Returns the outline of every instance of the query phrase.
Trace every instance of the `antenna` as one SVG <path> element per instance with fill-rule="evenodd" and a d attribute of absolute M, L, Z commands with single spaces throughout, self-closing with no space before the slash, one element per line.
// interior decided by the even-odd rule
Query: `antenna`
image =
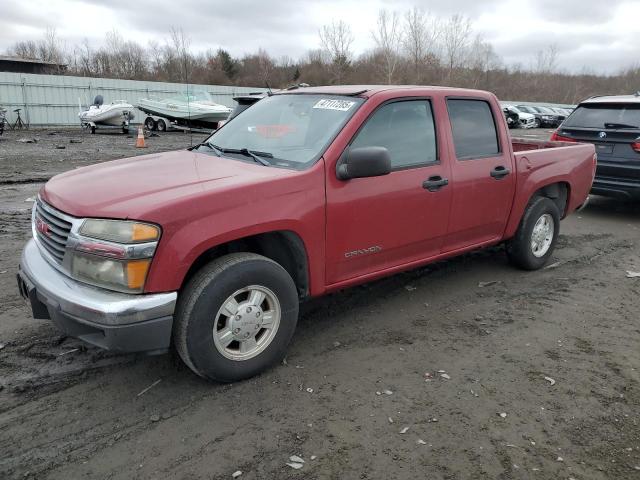
<path fill-rule="evenodd" d="M 265 84 L 268 89 L 268 96 L 272 96 L 273 94 L 273 93 L 269 84 L 267 80 L 265 80 Z"/>
<path fill-rule="evenodd" d="M 184 74 L 184 78 L 186 86 L 186 98 L 188 114 L 188 125 L 190 136 L 190 147 L 193 147 L 193 131 L 191 121 L 190 101 L 189 92 L 189 82 L 187 64 L 187 60 L 186 49 L 183 48 L 183 58 Z"/>

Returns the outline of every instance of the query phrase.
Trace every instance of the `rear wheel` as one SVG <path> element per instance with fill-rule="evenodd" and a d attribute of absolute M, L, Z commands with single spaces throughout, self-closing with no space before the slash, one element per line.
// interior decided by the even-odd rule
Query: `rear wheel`
<path fill-rule="evenodd" d="M 164 120 L 163 119 L 159 119 L 157 122 L 157 130 L 160 132 L 164 132 L 167 130 L 167 126 Z"/>
<path fill-rule="evenodd" d="M 559 234 L 560 214 L 557 206 L 551 199 L 544 197 L 535 197 L 527 207 L 515 236 L 507 244 L 507 254 L 511 263 L 520 268 L 527 270 L 536 270 L 544 266 L 552 254 Z"/>
<path fill-rule="evenodd" d="M 296 287 L 290 275 L 277 263 L 265 257 L 249 253 L 236 253 L 219 258 L 202 268 L 188 283 L 179 299 L 174 328 L 174 344 L 182 360 L 197 374 L 211 380 L 226 382 L 241 380 L 256 375 L 283 358 L 296 326 L 298 313 L 298 299 Z"/>

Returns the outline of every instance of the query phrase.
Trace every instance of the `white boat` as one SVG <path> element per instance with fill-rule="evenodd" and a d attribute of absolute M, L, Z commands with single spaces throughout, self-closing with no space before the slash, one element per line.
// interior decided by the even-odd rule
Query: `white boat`
<path fill-rule="evenodd" d="M 148 115 L 165 118 L 171 122 L 181 126 L 193 126 L 210 127 L 215 128 L 218 122 L 226 120 L 233 109 L 213 102 L 210 96 L 207 92 L 190 92 L 187 94 L 180 94 L 172 97 L 160 99 L 144 98 L 139 100 L 136 107 Z M 150 123 L 149 127 L 153 121 L 153 118 Z"/>
<path fill-rule="evenodd" d="M 90 127 L 93 134 L 95 132 L 96 126 L 101 125 L 113 127 L 121 127 L 124 133 L 128 131 L 129 123 L 134 117 L 134 106 L 124 100 L 120 100 L 104 105 L 102 95 L 97 95 L 94 100 L 94 104 L 87 109 L 80 111 L 78 115 L 83 126 Z"/>

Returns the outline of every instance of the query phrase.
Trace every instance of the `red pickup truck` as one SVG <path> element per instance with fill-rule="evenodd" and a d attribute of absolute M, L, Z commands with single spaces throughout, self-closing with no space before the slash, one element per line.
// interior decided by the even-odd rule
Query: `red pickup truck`
<path fill-rule="evenodd" d="M 205 142 L 188 150 L 148 155 L 89 166 L 54 177 L 41 189 L 33 210 L 33 236 L 24 249 L 18 274 L 19 291 L 30 301 L 35 318 L 49 318 L 64 331 L 91 344 L 118 351 L 164 352 L 173 345 L 186 364 L 197 374 L 217 381 L 233 381 L 253 376 L 282 358 L 296 326 L 300 301 L 490 245 L 505 243 L 509 260 L 522 269 L 537 270 L 549 260 L 558 236 L 560 219 L 584 205 L 594 177 L 596 158 L 593 144 L 511 140 L 497 97 L 487 92 L 439 87 L 338 86 L 285 91 L 266 97 L 213 133 Z"/>

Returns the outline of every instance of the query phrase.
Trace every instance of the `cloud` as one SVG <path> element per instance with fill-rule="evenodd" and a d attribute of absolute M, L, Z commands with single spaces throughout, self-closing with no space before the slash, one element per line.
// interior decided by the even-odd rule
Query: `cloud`
<path fill-rule="evenodd" d="M 48 26 L 56 26 L 59 35 L 70 45 L 79 44 L 85 37 L 96 47 L 103 43 L 106 32 L 117 29 L 126 40 L 133 40 L 145 45 L 149 40 L 168 41 L 171 27 L 181 27 L 190 40 L 194 50 L 201 51 L 223 47 L 237 57 L 263 48 L 276 57 L 287 56 L 298 58 L 308 51 L 319 47 L 318 29 L 334 20 L 343 20 L 351 26 L 355 39 L 352 50 L 360 54 L 372 46 L 371 31 L 375 26 L 377 11 L 381 8 L 403 12 L 416 5 L 444 19 L 455 13 L 462 13 L 471 17 L 475 24 L 475 29 L 494 45 L 496 52 L 508 63 L 530 64 L 537 51 L 553 44 L 558 45 L 559 63 L 569 70 L 579 71 L 584 65 L 596 71 L 614 72 L 640 58 L 637 39 L 640 32 L 640 23 L 636 21 L 637 2 L 629 0 L 542 0 L 530 1 L 486 0 L 449 0 L 445 2 L 418 0 L 273 0 L 266 2 L 251 0 L 213 0 L 206 2 L 191 0 L 159 0 L 143 5 L 127 0 L 31 0 L 27 2 L 11 2 L 11 7 L 2 7 L 0 18 L 0 53 L 19 40 L 37 39 Z"/>
<path fill-rule="evenodd" d="M 571 24 L 583 24 L 596 25 L 606 22 L 614 17 L 618 7 L 626 3 L 625 0 L 590 1 L 580 0 L 537 0 L 536 3 L 538 12 L 541 19 L 556 23 Z"/>

